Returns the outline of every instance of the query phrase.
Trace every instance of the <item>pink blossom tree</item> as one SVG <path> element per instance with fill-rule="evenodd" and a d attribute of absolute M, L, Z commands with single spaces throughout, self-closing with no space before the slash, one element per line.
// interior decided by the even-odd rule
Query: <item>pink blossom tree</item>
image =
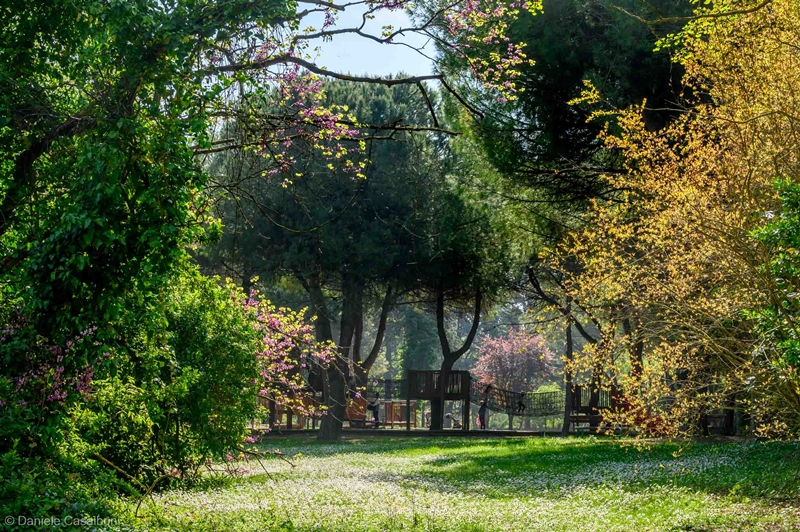
<path fill-rule="evenodd" d="M 481 356 L 471 371 L 485 383 L 503 389 L 518 392 L 530 392 L 535 390 L 547 376 L 553 374 L 555 358 L 552 352 L 545 346 L 544 339 L 521 330 L 511 329 L 506 337 L 494 337 L 484 336 L 479 349 Z"/>

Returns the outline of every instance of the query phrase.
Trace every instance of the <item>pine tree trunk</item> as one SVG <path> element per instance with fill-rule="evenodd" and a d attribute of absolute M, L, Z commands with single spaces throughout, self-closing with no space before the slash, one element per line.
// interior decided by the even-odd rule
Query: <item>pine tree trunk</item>
<path fill-rule="evenodd" d="M 343 279 L 343 302 L 341 318 L 340 335 L 337 358 L 327 371 L 327 375 L 324 402 L 328 410 L 322 421 L 317 439 L 327 441 L 338 440 L 341 435 L 346 407 L 346 396 L 347 378 L 349 370 L 348 365 L 352 348 L 358 311 L 358 291 L 357 280 L 346 276 Z"/>
<path fill-rule="evenodd" d="M 442 364 L 440 372 L 440 397 L 431 400 L 431 430 L 443 430 L 444 426 L 444 410 L 445 402 L 444 397 L 446 387 L 454 362 L 445 360 Z"/>
<path fill-rule="evenodd" d="M 337 441 L 341 436 L 346 405 L 346 395 L 345 393 L 346 385 L 343 372 L 333 370 L 333 371 L 328 370 L 326 377 L 326 383 L 325 404 L 327 407 L 327 412 L 322 420 L 318 434 L 318 440 L 329 441 Z"/>
<path fill-rule="evenodd" d="M 570 424 L 570 417 L 572 413 L 574 399 L 573 396 L 573 380 L 571 371 L 569 369 L 569 365 L 573 360 L 574 356 L 573 351 L 572 324 L 568 317 L 566 331 L 566 341 L 565 356 L 566 360 L 565 373 L 565 398 L 564 415 L 562 424 L 561 435 L 566 436 L 569 432 Z"/>

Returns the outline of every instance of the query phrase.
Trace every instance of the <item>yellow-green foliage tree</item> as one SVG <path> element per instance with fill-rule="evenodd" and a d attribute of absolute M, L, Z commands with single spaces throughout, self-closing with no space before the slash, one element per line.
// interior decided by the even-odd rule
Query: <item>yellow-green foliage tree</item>
<path fill-rule="evenodd" d="M 565 287 L 575 307 L 601 325 L 599 342 L 588 344 L 576 357 L 572 368 L 579 376 L 601 372 L 604 385 L 616 384 L 623 391 L 625 406 L 607 416 L 608 421 L 637 425 L 653 432 L 673 435 L 703 429 L 707 412 L 740 407 L 760 433 L 795 434 L 800 426 L 800 391 L 797 365 L 788 362 L 757 320 L 760 312 L 791 297 L 767 267 L 780 250 L 755 234 L 781 209 L 775 185 L 777 178 L 796 184 L 800 171 L 800 4 L 796 0 L 748 1 L 716 1 L 713 8 L 699 8 L 680 33 L 661 42 L 676 48 L 678 60 L 684 64 L 687 107 L 679 118 L 662 131 L 648 132 L 641 117 L 645 103 L 619 115 L 620 134 L 603 133 L 608 146 L 624 152 L 628 170 L 614 181 L 618 192 L 613 199 L 593 202 L 585 216 L 584 225 L 544 258 L 557 267 L 571 259 Z M 778 321 L 774 326 L 790 326 Z"/>

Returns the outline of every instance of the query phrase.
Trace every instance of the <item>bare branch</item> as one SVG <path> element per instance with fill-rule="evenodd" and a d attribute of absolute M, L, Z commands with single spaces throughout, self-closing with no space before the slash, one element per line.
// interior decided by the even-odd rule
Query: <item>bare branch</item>
<path fill-rule="evenodd" d="M 382 85 L 390 87 L 400 85 L 416 84 L 422 81 L 436 80 L 443 81 L 443 75 L 436 74 L 398 78 L 373 77 L 365 76 L 356 76 L 330 71 L 311 62 L 294 56 L 286 55 L 281 55 L 268 59 L 246 63 L 241 63 L 226 65 L 207 70 L 208 75 L 227 72 L 237 72 L 267 68 L 274 65 L 291 63 L 299 65 L 311 72 L 324 76 L 336 79 L 361 83 L 369 83 Z"/>
<path fill-rule="evenodd" d="M 640 22 L 649 26 L 659 25 L 664 24 L 681 23 L 702 19 L 714 19 L 737 15 L 748 14 L 755 12 L 763 8 L 772 3 L 772 0 L 763 0 L 762 2 L 750 8 L 718 12 L 703 13 L 685 17 L 672 17 L 660 18 L 652 20 L 647 20 L 621 7 L 611 4 L 611 7 L 620 11 Z"/>

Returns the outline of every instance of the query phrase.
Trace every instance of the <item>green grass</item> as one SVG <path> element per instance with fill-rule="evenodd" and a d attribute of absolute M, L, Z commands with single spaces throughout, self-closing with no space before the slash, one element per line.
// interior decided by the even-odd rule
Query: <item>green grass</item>
<path fill-rule="evenodd" d="M 295 468 L 274 459 L 266 464 L 270 477 L 259 468 L 245 477 L 209 487 L 161 493 L 139 511 L 145 518 L 127 518 L 132 525 L 146 530 L 225 531 L 295 530 L 302 531 L 379 531 L 386 530 L 459 531 L 505 530 L 511 531 L 658 530 L 688 531 L 755 530 L 800 530 L 800 487 L 797 480 L 800 451 L 797 444 L 765 443 L 687 444 L 659 443 L 642 450 L 623 443 L 592 438 L 479 440 L 477 439 L 374 439 L 327 444 L 297 440 L 267 440 L 264 449 L 278 447 L 288 455 L 297 455 Z"/>

